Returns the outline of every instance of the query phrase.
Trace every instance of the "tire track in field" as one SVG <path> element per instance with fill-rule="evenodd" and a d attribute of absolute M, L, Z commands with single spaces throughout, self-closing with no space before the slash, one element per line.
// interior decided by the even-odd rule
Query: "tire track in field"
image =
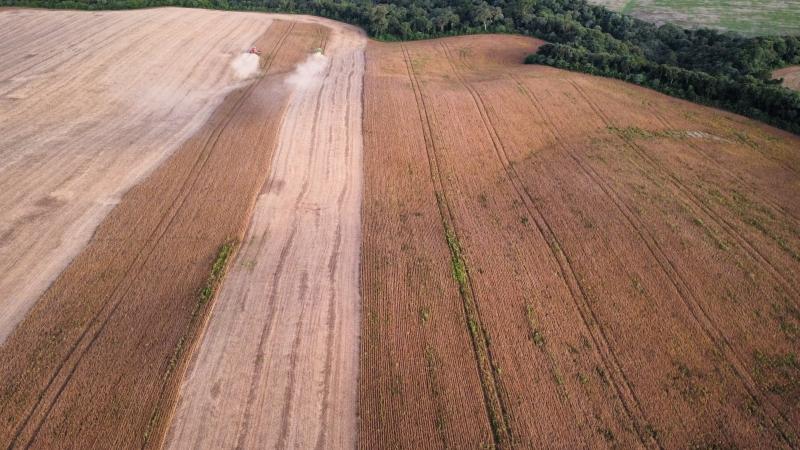
<path fill-rule="evenodd" d="M 236 448 L 246 448 L 245 441 L 251 431 L 252 415 L 252 410 L 257 399 L 258 389 L 258 383 L 261 379 L 264 366 L 262 359 L 256 358 L 253 368 L 253 374 L 250 378 L 250 388 L 247 398 L 244 423 L 240 426 Z M 292 339 L 289 378 L 289 382 L 283 394 L 290 399 L 283 404 L 283 409 L 279 439 L 279 443 L 285 440 L 288 413 L 287 409 L 291 402 L 295 377 L 296 357 L 295 349 L 299 346 L 300 327 L 298 326 Z M 291 232 L 286 244 L 282 247 L 271 286 L 279 286 L 287 272 L 285 267 L 289 252 L 294 246 L 300 220 L 299 216 L 294 218 L 291 227 Z M 267 319 L 259 335 L 258 354 L 265 355 L 268 336 L 273 332 L 276 325 L 277 318 L 281 316 L 282 308 L 269 308 Z M 302 186 L 293 205 L 293 210 L 302 209 L 301 203 L 306 199 L 310 183 L 311 168 L 312 160 L 308 159 L 303 171 Z M 319 89 L 314 101 L 315 105 L 311 129 L 311 147 L 316 148 L 318 144 L 318 129 L 323 90 Z M 302 304 L 307 288 L 307 274 L 304 272 L 305 281 L 301 281 L 300 298 Z M 272 305 L 278 304 L 278 289 L 273 289 L 267 304 Z M 303 322 L 305 307 L 301 309 L 299 323 Z M 324 81 L 328 79 L 331 71 L 327 70 Z M 263 239 L 259 245 L 265 245 Z"/>
<path fill-rule="evenodd" d="M 257 87 L 269 72 L 272 66 L 285 42 L 291 34 L 295 26 L 295 22 L 290 22 L 285 33 L 281 35 L 272 49 L 267 60 L 261 63 L 263 75 L 253 82 L 247 89 L 247 93 L 240 98 L 240 101 L 229 116 L 231 119 L 236 116 L 241 105 Z M 165 376 L 160 389 L 159 399 L 154 411 L 153 417 L 166 406 L 171 406 L 166 419 L 167 424 L 171 420 L 177 402 L 174 402 L 170 405 L 163 405 L 165 399 L 164 394 L 169 387 L 171 380 Z M 143 449 L 147 447 L 152 425 L 152 418 L 151 423 L 148 427 L 142 446 Z M 227 260 L 234 260 L 238 251 L 238 242 L 237 242 Z M 216 295 L 211 299 L 205 309 L 209 311 L 213 309 L 213 304 L 216 299 Z M 210 317 L 210 313 L 205 315 L 200 329 L 202 330 Z M 176 372 L 176 378 L 181 379 L 185 370 L 185 364 L 182 370 Z M 185 338 L 192 330 L 191 322 L 187 327 Z M 196 347 L 199 343 L 195 341 L 193 347 Z M 217 141 L 222 133 L 221 131 L 217 137 Z M 225 125 L 226 128 L 230 120 Z M 262 134 L 267 131 L 262 130 Z M 184 338 L 182 340 L 178 342 L 184 342 Z M 211 147 L 215 146 L 216 142 Z M 161 436 L 162 441 L 164 436 Z"/>
<path fill-rule="evenodd" d="M 337 321 L 336 301 L 337 296 L 335 291 L 331 291 L 328 300 L 327 323 L 328 333 L 325 346 L 328 350 L 325 357 L 324 371 L 324 396 L 317 419 L 321 424 L 327 415 L 331 404 L 331 389 L 332 379 L 338 379 L 341 371 L 341 366 L 333 364 L 333 352 L 329 349 L 338 348 L 342 345 L 342 337 L 340 333 L 334 333 Z M 328 262 L 328 281 L 331 285 L 335 285 L 338 265 L 338 261 L 336 257 L 340 252 L 343 240 L 343 233 L 341 223 L 336 227 L 334 246 Z M 317 450 L 324 450 L 327 440 L 327 428 L 323 428 L 319 434 L 317 441 L 313 447 Z M 336 208 L 341 210 L 345 202 L 349 186 L 345 186 L 337 199 Z M 351 71 L 347 81 L 346 98 L 350 99 L 355 71 Z M 345 123 L 351 123 L 351 102 L 346 102 Z M 345 142 L 351 142 L 350 129 L 348 126 L 345 133 Z M 349 160 L 351 150 L 348 145 L 344 156 Z M 323 51 L 327 45 L 328 35 L 326 34 L 322 45 Z"/>
<path fill-rule="evenodd" d="M 544 109 L 535 94 L 531 91 L 517 78 L 512 75 L 517 84 L 534 106 L 537 111 L 544 119 L 550 127 L 550 131 L 558 144 L 573 160 L 583 173 L 595 183 L 612 202 L 629 224 L 637 233 L 648 249 L 649 252 L 659 265 L 667 278 L 673 286 L 677 288 L 676 282 L 671 272 L 667 270 L 660 258 L 659 259 L 652 246 L 657 244 L 651 236 L 645 237 L 644 228 L 641 224 L 636 225 L 633 214 L 629 211 L 626 205 L 622 203 L 618 195 L 612 188 L 601 181 L 603 179 L 589 166 L 584 164 L 570 148 L 564 144 L 565 140 L 556 126 Z M 681 290 L 677 290 L 678 294 L 683 300 L 683 294 Z M 690 313 L 695 316 L 690 308 Z"/>
<path fill-rule="evenodd" d="M 750 148 L 760 155 L 766 160 L 770 161 L 796 174 L 796 175 L 800 175 L 800 172 L 793 167 L 787 164 L 786 162 L 774 157 L 772 157 L 760 150 L 759 146 L 751 145 L 748 141 L 743 142 Z M 655 117 L 663 124 L 669 129 L 678 129 L 676 128 L 672 127 L 671 123 L 662 115 L 652 108 L 648 108 L 653 112 Z M 717 161 L 710 160 L 715 163 Z M 694 147 L 691 143 L 690 146 Z"/>
<path fill-rule="evenodd" d="M 221 125 L 209 136 L 187 175 L 172 202 L 145 241 L 145 245 L 141 247 L 107 298 L 112 299 L 116 296 L 117 300 L 106 303 L 90 320 L 79 337 L 59 364 L 34 406 L 18 427 L 8 448 L 14 448 L 20 436 L 37 410 L 56 379 L 99 319 L 99 324 L 89 340 L 81 349 L 75 361 L 67 371 L 66 375 L 48 404 L 25 447 L 28 448 L 32 444 L 49 414 L 66 387 L 83 358 L 102 332 L 110 319 L 114 314 L 132 285 L 136 277 L 131 275 L 133 269 L 142 265 L 148 260 L 173 222 L 189 194 L 195 186 L 212 150 L 237 113 L 243 102 L 259 83 L 263 79 L 259 79 L 240 93 L 235 104 Z M 293 22 L 276 45 L 276 53 L 293 29 Z M 123 293 L 117 296 L 121 288 Z"/>
<path fill-rule="evenodd" d="M 568 256 L 563 252 L 555 252 L 551 243 L 563 248 L 544 215 L 534 202 L 532 196 L 511 163 L 501 139 L 493 125 L 480 95 L 463 77 L 456 65 L 446 42 L 442 40 L 442 47 L 449 64 L 459 81 L 471 95 L 486 130 L 489 135 L 497 157 L 504 169 L 509 180 L 529 215 L 534 221 L 541 236 L 547 244 L 551 254 L 558 265 L 561 277 L 567 286 L 584 325 L 597 348 L 602 349 L 600 353 L 601 361 L 607 372 L 622 378 L 623 388 L 615 377 L 611 380 L 617 395 L 629 420 L 633 423 L 640 441 L 645 445 L 654 443 L 660 447 L 659 442 L 648 438 L 643 429 L 645 421 L 641 406 L 633 391 L 629 380 L 619 365 L 616 355 L 608 342 L 607 337 L 594 312 L 586 299 L 585 289 L 578 280 Z M 577 414 L 570 400 L 570 410 L 577 419 Z M 566 391 L 563 395 L 569 400 Z"/>
<path fill-rule="evenodd" d="M 506 407 L 500 394 L 502 388 L 495 376 L 494 364 L 489 351 L 487 339 L 483 329 L 468 268 L 465 261 L 461 261 L 465 268 L 466 288 L 460 286 L 459 290 L 462 298 L 466 324 L 472 341 L 475 361 L 481 381 L 486 411 L 493 434 L 494 446 L 498 448 L 513 447 L 513 438 Z M 439 163 L 427 106 L 415 72 L 410 54 L 404 45 L 400 44 L 415 97 L 425 140 L 432 182 L 437 195 L 437 205 L 445 232 L 453 234 L 457 243 L 459 235 L 454 218 L 440 174 Z M 460 258 L 447 238 L 454 261 Z M 484 353 L 488 356 L 486 362 L 480 353 Z M 474 322 L 476 326 L 470 326 L 470 322 Z"/>
<path fill-rule="evenodd" d="M 674 287 L 689 311 L 705 335 L 724 356 L 728 364 L 747 392 L 750 397 L 761 405 L 768 404 L 772 410 L 768 418 L 778 431 L 781 438 L 791 446 L 792 440 L 785 430 L 791 428 L 790 423 L 783 412 L 775 405 L 770 397 L 766 396 L 750 376 L 738 354 L 733 348 L 724 333 L 720 330 L 697 298 L 686 281 L 666 254 L 650 231 L 630 212 L 625 204 L 611 186 L 607 186 L 609 195 L 646 244 L 650 252 Z M 581 88 L 572 79 L 566 80 L 573 86 L 606 126 L 610 126 L 607 119 L 597 105 L 592 102 Z M 638 149 L 623 139 L 635 152 L 639 153 Z M 601 178 L 596 173 L 596 183 L 600 183 Z M 652 166 L 657 170 L 661 170 L 660 166 Z M 588 169 L 594 173 L 593 169 L 587 165 Z"/>
<path fill-rule="evenodd" d="M 791 211 L 782 206 L 770 198 L 759 195 L 755 185 L 744 180 L 725 165 L 715 160 L 704 150 L 702 146 L 698 146 L 689 139 L 686 139 L 686 144 L 693 149 L 705 159 L 713 166 L 721 170 L 742 184 L 763 202 L 767 203 L 774 211 L 782 213 L 794 222 L 795 226 L 800 226 L 800 218 Z M 679 131 L 680 127 L 675 127 L 669 119 L 658 111 L 650 106 L 648 108 L 655 117 L 669 130 Z"/>
<path fill-rule="evenodd" d="M 620 382 L 612 378 L 615 393 L 630 421 L 634 424 L 637 436 L 643 445 L 654 444 L 658 447 L 662 447 L 657 437 L 646 432 L 643 428 L 646 421 L 640 402 L 633 390 L 632 385 L 619 363 L 616 353 L 608 342 L 608 338 L 595 313 L 588 302 L 585 287 L 579 281 L 569 257 L 566 253 L 554 251 L 552 243 L 560 249 L 564 248 L 546 218 L 539 208 L 511 162 L 498 132 L 492 123 L 484 102 L 479 92 L 470 85 L 460 73 L 452 57 L 452 52 L 445 41 L 441 41 L 449 63 L 461 83 L 471 94 L 499 160 L 530 217 L 532 217 L 541 236 L 547 244 L 551 254 L 559 267 L 561 278 L 568 287 L 575 306 L 587 331 L 596 347 L 608 353 L 609 357 L 600 352 L 601 362 L 607 372 L 621 377 L 623 386 L 620 388 Z M 471 67 L 466 58 L 461 54 L 460 61 L 467 67 Z M 577 414 L 572 404 L 569 405 L 573 415 Z M 597 327 L 598 333 L 591 327 L 592 322 Z M 551 364 L 555 364 L 552 355 L 548 355 L 551 360 Z M 570 399 L 563 387 L 565 398 Z M 531 206 L 536 212 L 532 213 Z M 590 315 L 592 320 L 587 320 Z"/>
<path fill-rule="evenodd" d="M 724 231 L 726 235 L 736 241 L 745 251 L 753 261 L 762 263 L 765 270 L 779 283 L 786 289 L 793 291 L 795 298 L 800 298 L 800 291 L 787 279 L 782 275 L 782 271 L 772 263 L 744 236 L 736 231 L 736 227 L 724 218 L 720 216 L 704 203 L 694 192 L 672 173 L 662 166 L 643 149 L 631 139 L 621 136 L 617 136 L 621 141 L 643 159 L 647 164 L 660 173 L 680 192 L 684 194 L 691 205 L 682 204 L 686 209 L 694 214 L 696 208 L 701 210 Z M 602 113 L 598 106 L 590 100 L 583 90 L 571 79 L 570 82 L 607 127 L 612 127 L 610 119 Z M 631 159 L 631 161 L 649 180 L 654 181 L 650 172 Z M 792 300 L 795 306 L 800 307 L 800 303 L 796 300 Z"/>
<path fill-rule="evenodd" d="M 534 203 L 530 194 L 521 182 L 519 177 L 510 161 L 497 132 L 488 116 L 485 105 L 479 94 L 464 78 L 457 67 L 447 42 L 443 40 L 441 46 L 446 58 L 458 81 L 470 93 L 485 129 L 490 138 L 497 157 L 518 197 L 522 202 L 529 217 L 533 219 L 542 238 L 548 245 L 550 251 L 559 266 L 562 279 L 569 289 L 577 307 L 577 300 L 567 279 L 565 270 L 561 265 L 561 261 L 556 257 L 551 244 L 555 243 L 559 248 L 563 248 L 558 240 L 553 234 L 545 235 L 544 228 L 551 230 L 549 224 L 539 209 Z M 562 402 L 566 399 L 567 405 L 574 419 L 578 423 L 578 414 L 566 389 L 563 385 L 557 385 L 557 389 L 560 393 Z M 544 349 L 551 371 L 559 372 L 557 364 L 549 349 Z M 472 68 L 462 53 L 459 56 L 459 60 L 465 67 Z M 633 422 L 632 417 L 623 400 L 623 406 L 629 419 Z M 589 330 L 585 318 L 581 315 L 585 326 Z M 536 214 L 531 211 L 532 204 Z M 568 270 L 573 271 L 570 265 Z M 590 330 L 589 334 L 594 337 Z M 504 393 L 507 398 L 508 393 Z M 585 441 L 583 445 L 588 445 Z"/>

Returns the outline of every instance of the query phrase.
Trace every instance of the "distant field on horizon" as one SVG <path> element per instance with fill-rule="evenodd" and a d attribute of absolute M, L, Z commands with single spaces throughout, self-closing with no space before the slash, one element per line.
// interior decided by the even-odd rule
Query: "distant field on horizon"
<path fill-rule="evenodd" d="M 590 3 L 601 5 L 641 19 L 659 24 L 670 22 L 689 28 L 705 27 L 738 32 L 749 36 L 762 35 L 800 35 L 800 2 L 789 0 L 589 0 Z"/>

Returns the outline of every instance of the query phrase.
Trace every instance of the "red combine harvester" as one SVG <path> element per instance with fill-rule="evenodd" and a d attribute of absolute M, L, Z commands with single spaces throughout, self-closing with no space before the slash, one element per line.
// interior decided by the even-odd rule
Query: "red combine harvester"
<path fill-rule="evenodd" d="M 261 55 L 261 51 L 256 47 L 253 47 L 249 49 L 248 53 L 252 54 Z"/>

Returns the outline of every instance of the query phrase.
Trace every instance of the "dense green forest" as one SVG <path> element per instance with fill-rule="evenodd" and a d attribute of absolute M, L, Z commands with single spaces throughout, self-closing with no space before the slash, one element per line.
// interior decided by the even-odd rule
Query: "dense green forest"
<path fill-rule="evenodd" d="M 386 40 L 407 40 L 459 34 L 491 32 L 527 34 L 549 41 L 525 61 L 622 79 L 652 88 L 671 95 L 723 108 L 764 121 L 800 134 L 800 93 L 786 89 L 770 78 L 771 71 L 779 67 L 800 63 L 800 36 L 750 38 L 707 29 L 689 30 L 669 24 L 658 26 L 590 4 L 583 0 L 402 0 L 383 1 L 353 0 L 0 0 L 0 5 L 85 9 L 119 9 L 164 6 L 175 6 L 313 14 L 359 25 L 374 37 Z"/>

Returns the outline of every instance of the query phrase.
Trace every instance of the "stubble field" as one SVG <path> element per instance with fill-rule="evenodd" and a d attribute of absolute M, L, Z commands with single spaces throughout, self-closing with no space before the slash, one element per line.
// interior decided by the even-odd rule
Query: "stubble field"
<path fill-rule="evenodd" d="M 0 94 L 0 218 L 0 407 L 0 445 L 10 448 L 270 448 L 654 448 L 797 447 L 800 424 L 800 365 L 796 355 L 800 321 L 800 138 L 728 113 L 699 106 L 614 80 L 521 63 L 542 42 L 518 36 L 475 36 L 393 44 L 368 41 L 357 28 L 314 17 L 169 9 L 96 13 L 0 10 Z M 262 50 L 258 76 L 238 81 L 230 63 L 253 44 Z"/>
<path fill-rule="evenodd" d="M 254 34 L 251 41 L 234 41 L 237 53 L 254 43 L 265 51 L 260 63 L 266 75 L 243 87 L 231 91 L 203 125 L 149 176 L 127 192 L 94 232 L 90 241 L 38 300 L 0 348 L 2 386 L 0 440 L 11 447 L 54 448 L 66 443 L 105 448 L 157 446 L 168 421 L 186 362 L 204 325 L 215 289 L 244 234 L 258 194 L 266 182 L 272 155 L 290 94 L 285 79 L 326 38 L 326 28 L 315 24 L 275 20 L 263 15 L 247 15 L 260 23 L 261 36 Z M 211 67 L 226 74 L 231 54 Z M 157 10 L 162 16 L 184 17 L 186 10 Z M 66 147 L 81 155 L 87 150 L 71 140 Z M 130 145 L 134 152 L 149 148 L 138 141 Z M 114 134 L 108 138 L 125 143 L 126 134 Z M 118 179 L 113 176 L 94 176 L 105 183 Z M 42 219 L 43 225 L 58 227 L 60 223 Z M 36 170 L 38 166 L 22 165 L 22 171 Z M 125 16 L 101 14 L 106 20 Z M 139 124 L 138 133 L 151 130 Z M 199 65 L 187 73 L 196 75 Z"/>
<path fill-rule="evenodd" d="M 0 11 L 0 170 L 0 268 L 4 275 L 0 279 L 0 343 L 5 339 L 37 299 L 88 241 L 97 226 L 126 192 L 169 156 L 181 142 L 193 134 L 206 120 L 236 82 L 227 67 L 229 57 L 257 39 L 268 28 L 270 20 L 263 16 L 163 9 L 131 12 L 94 13 L 17 10 Z"/>

